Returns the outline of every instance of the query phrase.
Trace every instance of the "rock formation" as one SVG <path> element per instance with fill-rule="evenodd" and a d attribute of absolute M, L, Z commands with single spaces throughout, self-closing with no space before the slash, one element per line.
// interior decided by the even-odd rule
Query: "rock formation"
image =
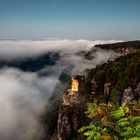
<path fill-rule="evenodd" d="M 79 90 L 79 86 L 81 81 L 80 80 L 80 76 L 74 76 L 76 77 L 72 77 L 71 82 L 71 89 L 67 89 L 64 93 L 62 98 L 63 100 L 62 99 L 62 104 L 65 106 L 70 106 L 68 105 L 72 106 L 76 104 L 80 104 L 80 96 L 78 92 Z"/>
<path fill-rule="evenodd" d="M 71 89 L 67 89 L 64 94 L 62 98 L 62 104 L 60 104 L 58 113 L 57 130 L 57 135 L 58 140 L 65 140 L 69 139 L 75 135 L 77 135 L 77 131 L 79 127 L 77 126 L 81 125 L 82 116 L 81 116 L 82 102 L 81 97 L 78 90 L 79 88 L 80 82 L 82 81 L 82 77 L 78 76 L 74 76 L 76 77 L 72 77 L 71 85 Z M 81 120 L 80 118 L 81 117 Z"/>
<path fill-rule="evenodd" d="M 73 137 L 77 135 L 77 131 L 80 125 L 81 125 L 82 118 L 81 114 L 82 115 L 81 113 L 83 113 L 79 110 L 81 110 L 81 106 L 80 105 L 72 106 L 62 106 L 64 105 L 60 106 L 59 110 L 58 119 L 57 126 L 57 130 L 58 140 L 66 140 L 70 139 L 69 140 Z"/>
<path fill-rule="evenodd" d="M 116 52 L 122 54 L 123 55 L 127 55 L 127 54 L 136 52 L 136 49 L 132 47 L 127 48 L 129 47 L 125 48 L 120 48 L 116 50 Z"/>
<path fill-rule="evenodd" d="M 97 83 L 95 79 L 92 79 L 91 82 L 91 94 L 95 95 L 97 91 L 97 87 L 98 87 Z"/>
<path fill-rule="evenodd" d="M 73 106 L 75 104 L 79 104 L 80 102 L 80 96 L 78 92 L 75 92 L 70 89 L 66 90 L 66 91 L 63 96 L 62 98 L 63 100 L 62 99 L 62 104 L 65 106 L 70 106 L 68 105 Z"/>
<path fill-rule="evenodd" d="M 123 93 L 122 104 L 123 107 L 127 105 L 130 101 L 134 99 L 134 95 L 133 90 L 131 87 L 127 87 L 129 88 L 125 89 Z"/>
<path fill-rule="evenodd" d="M 111 90 L 111 84 L 112 86 L 111 82 L 108 82 L 104 84 L 104 93 L 105 95 L 109 95 Z"/>

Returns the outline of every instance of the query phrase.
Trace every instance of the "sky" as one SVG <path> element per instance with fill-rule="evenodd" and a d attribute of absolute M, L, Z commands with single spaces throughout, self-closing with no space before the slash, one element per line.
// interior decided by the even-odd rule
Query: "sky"
<path fill-rule="evenodd" d="M 135 40 L 140 39 L 140 0 L 0 0 L 0 39 L 37 39 L 56 38 L 79 39 L 89 39 L 93 40 L 98 39 L 112 39 Z"/>

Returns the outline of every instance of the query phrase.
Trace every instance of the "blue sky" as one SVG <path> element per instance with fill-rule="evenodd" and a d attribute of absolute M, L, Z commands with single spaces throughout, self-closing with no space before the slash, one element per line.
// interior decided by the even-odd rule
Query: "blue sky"
<path fill-rule="evenodd" d="M 94 39 L 92 40 L 99 39 L 116 39 L 131 40 L 140 39 L 140 0 L 0 0 L 0 39 L 42 39 L 52 37 L 64 38 L 73 39 Z"/>

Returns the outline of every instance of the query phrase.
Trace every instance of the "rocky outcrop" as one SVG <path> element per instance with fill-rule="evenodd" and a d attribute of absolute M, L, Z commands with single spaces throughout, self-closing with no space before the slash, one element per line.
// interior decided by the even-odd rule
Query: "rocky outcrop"
<path fill-rule="evenodd" d="M 77 131 L 79 127 L 80 126 L 83 119 L 82 118 L 83 111 L 81 111 L 82 109 L 82 101 L 78 92 L 75 92 L 70 89 L 68 89 L 64 94 L 62 99 L 62 103 L 59 108 L 58 118 L 57 125 L 58 140 L 66 140 L 70 139 L 76 135 L 77 135 Z"/>
<path fill-rule="evenodd" d="M 123 93 L 122 104 L 123 107 L 127 105 L 130 101 L 134 99 L 134 93 L 132 88 L 131 87 L 127 87 L 129 88 L 125 89 Z"/>
<path fill-rule="evenodd" d="M 68 89 L 64 94 L 62 98 L 63 100 L 62 99 L 62 104 L 65 106 L 70 106 L 68 105 L 73 106 L 76 104 L 80 104 L 81 102 L 80 96 L 78 92 L 75 92 L 70 89 Z"/>
<path fill-rule="evenodd" d="M 85 115 L 81 115 L 84 113 L 83 108 L 84 107 L 80 94 L 78 90 L 79 85 L 81 85 L 83 80 L 83 76 L 78 75 L 73 77 L 72 78 L 71 85 L 71 89 L 66 89 L 62 97 L 62 101 L 60 105 L 59 106 L 58 116 L 57 125 L 57 139 L 60 140 L 70 140 L 74 137 L 77 137 L 77 132 L 81 125 L 83 120 L 84 120 L 82 116 L 84 116 Z"/>
<path fill-rule="evenodd" d="M 81 105 L 73 106 L 67 106 L 61 105 L 59 109 L 58 120 L 57 124 L 57 128 L 58 140 L 70 140 L 74 137 L 77 137 L 77 131 L 80 127 L 83 120 L 82 116 L 83 112 L 81 110 Z"/>
<path fill-rule="evenodd" d="M 104 93 L 105 95 L 109 95 L 111 90 L 111 84 L 112 86 L 111 82 L 108 82 L 104 84 Z"/>
<path fill-rule="evenodd" d="M 97 81 L 94 79 L 92 79 L 91 82 L 91 94 L 95 95 L 97 91 L 98 85 L 97 86 Z"/>
<path fill-rule="evenodd" d="M 123 55 L 127 55 L 127 54 L 136 52 L 136 49 L 132 47 L 127 48 L 129 47 L 125 48 L 120 48 L 116 50 L 116 52 L 122 54 Z"/>

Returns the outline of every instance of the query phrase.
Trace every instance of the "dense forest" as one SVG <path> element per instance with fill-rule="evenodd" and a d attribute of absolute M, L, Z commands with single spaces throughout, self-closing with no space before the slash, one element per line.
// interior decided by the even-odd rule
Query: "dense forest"
<path fill-rule="evenodd" d="M 109 95 L 108 96 L 108 100 L 110 100 L 115 103 L 119 103 L 122 97 L 123 90 L 130 86 L 131 87 L 135 90 L 136 86 L 140 81 L 140 51 L 139 49 L 136 53 L 132 53 L 125 56 L 122 56 L 113 61 L 108 61 L 108 62 L 101 65 L 97 65 L 96 68 L 88 70 L 88 76 L 87 80 L 83 83 L 83 86 L 81 86 L 81 91 L 80 91 L 82 95 L 90 95 L 91 89 L 91 80 L 94 79 L 96 80 L 97 84 L 96 92 L 96 96 L 102 97 L 104 90 L 104 84 L 110 82 L 111 84 L 111 90 Z"/>
<path fill-rule="evenodd" d="M 113 61 L 109 61 L 103 65 L 99 65 L 95 68 L 88 71 L 88 77 L 84 84 L 81 87 L 81 91 L 80 91 L 84 98 L 87 103 L 87 111 L 84 113 L 88 116 L 86 117 L 92 119 L 88 125 L 84 125 L 79 131 L 81 133 L 89 140 L 117 140 L 121 139 L 140 140 L 140 101 L 139 103 L 140 97 L 140 90 L 138 94 L 135 91 L 140 80 L 140 49 L 137 52 L 122 56 Z M 124 90 L 128 88 L 128 87 L 132 88 L 132 92 L 134 96 L 134 101 L 128 103 L 127 106 L 122 106 L 121 102 L 122 102 Z M 91 94 L 91 82 L 93 78 L 96 82 L 96 86 L 94 88 L 94 95 Z M 107 95 L 104 90 L 105 90 L 105 83 L 110 83 L 110 90 Z"/>

